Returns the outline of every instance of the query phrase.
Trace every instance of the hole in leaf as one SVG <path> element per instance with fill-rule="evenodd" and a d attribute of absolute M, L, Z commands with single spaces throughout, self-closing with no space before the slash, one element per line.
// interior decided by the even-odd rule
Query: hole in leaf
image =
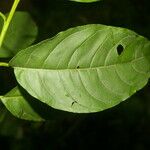
<path fill-rule="evenodd" d="M 117 47 L 117 51 L 118 55 L 121 55 L 124 49 L 124 48 L 120 43 Z"/>

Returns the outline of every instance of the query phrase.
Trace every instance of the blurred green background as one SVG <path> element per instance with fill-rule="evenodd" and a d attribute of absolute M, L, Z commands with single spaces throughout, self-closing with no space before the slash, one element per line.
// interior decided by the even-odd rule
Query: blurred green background
<path fill-rule="evenodd" d="M 9 150 L 61 150 L 65 149 L 74 150 L 85 150 L 89 149 L 91 150 L 96 149 L 101 150 L 105 149 L 118 150 L 125 150 L 129 149 L 136 150 L 150 150 L 150 88 L 149 83 L 145 88 L 138 92 L 129 99 L 115 107 L 98 113 L 90 114 L 75 114 L 58 111 L 51 109 L 47 115 L 49 120 L 45 122 L 38 123 L 20 120 L 14 117 L 5 109 L 0 102 L 0 149 Z M 36 23 L 39 28 L 39 34 L 36 42 L 49 38 L 61 31 L 79 25 L 96 23 L 117 26 L 129 28 L 150 39 L 150 0 L 104 0 L 100 2 L 87 4 L 71 2 L 68 0 L 21 0 L 18 10 L 27 11 L 31 14 Z M 0 94 L 4 94 L 10 90 L 11 88 L 15 86 L 15 80 L 12 71 L 8 71 L 7 69 L 1 68 L 0 73 Z M 0 0 L 0 10 L 3 12 L 7 12 L 10 10 L 13 0 Z M 44 105 L 41 109 L 46 113 L 48 108 Z"/>

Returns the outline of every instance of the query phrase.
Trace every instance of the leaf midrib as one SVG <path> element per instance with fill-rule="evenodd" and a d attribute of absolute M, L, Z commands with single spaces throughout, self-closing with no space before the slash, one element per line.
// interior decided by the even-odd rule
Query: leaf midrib
<path fill-rule="evenodd" d="M 5 101 L 5 99 L 14 98 L 24 98 L 21 96 L 4 96 L 0 99 L 4 99 Z"/>
<path fill-rule="evenodd" d="M 34 68 L 28 67 L 30 68 L 25 67 L 17 66 L 19 67 L 15 66 L 17 67 L 13 66 L 11 67 L 16 68 L 26 69 L 33 70 L 49 70 L 54 71 L 65 70 L 63 71 L 68 70 L 90 70 L 88 69 L 92 70 L 104 68 L 113 67 L 117 65 L 128 64 L 128 63 L 132 63 L 141 59 L 142 59 L 146 58 L 144 56 L 137 58 L 133 60 L 126 62 L 118 63 L 110 65 L 96 67 L 92 67 L 91 69 L 91 67 L 87 68 L 64 68 L 60 69 L 62 68 L 58 69 L 60 68 L 54 69 L 50 68 L 52 69 L 48 68 Z"/>

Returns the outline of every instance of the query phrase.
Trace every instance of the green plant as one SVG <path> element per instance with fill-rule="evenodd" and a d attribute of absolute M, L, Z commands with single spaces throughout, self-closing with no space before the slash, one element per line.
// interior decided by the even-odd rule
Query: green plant
<path fill-rule="evenodd" d="M 35 98 L 48 105 L 54 108 L 71 112 L 80 113 L 98 112 L 114 106 L 127 99 L 137 91 L 143 88 L 148 82 L 150 75 L 150 44 L 149 40 L 128 29 L 95 24 L 80 26 L 61 32 L 54 37 L 41 42 L 35 45 L 29 47 L 35 40 L 37 33 L 37 28 L 35 24 L 28 13 L 24 12 L 14 12 L 20 0 L 15 0 L 10 13 L 5 15 L 1 13 L 0 29 L 2 29 L 0 37 L 0 58 L 6 58 L 11 57 L 12 59 L 8 62 L 1 62 L 0 66 L 13 68 L 17 80 L 20 86 L 17 86 L 5 95 L 0 96 L 2 102 L 11 113 L 17 117 L 24 119 L 39 121 L 43 120 L 30 104 L 30 96 L 25 96 L 29 94 Z M 22 86 L 26 91 L 21 88 Z"/>
<path fill-rule="evenodd" d="M 88 3 L 92 2 L 101 1 L 99 0 L 71 0 L 77 2 Z"/>

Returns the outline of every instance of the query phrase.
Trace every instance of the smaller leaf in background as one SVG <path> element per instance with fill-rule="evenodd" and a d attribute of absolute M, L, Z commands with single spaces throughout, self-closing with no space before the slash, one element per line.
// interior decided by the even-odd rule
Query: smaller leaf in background
<path fill-rule="evenodd" d="M 27 47 L 32 44 L 35 40 L 37 36 L 38 30 L 36 25 L 32 19 L 29 13 L 25 12 L 16 12 L 11 22 L 5 37 L 4 42 L 1 48 L 0 49 L 0 56 L 1 58 L 12 57 L 19 51 Z M 2 30 L 3 22 L 3 21 L 0 17 L 0 30 Z M 6 15 L 7 17 L 7 14 Z"/>
<path fill-rule="evenodd" d="M 22 119 L 29 120 L 38 121 L 42 121 L 43 119 L 37 114 L 26 100 L 22 95 L 18 87 L 15 87 L 15 88 L 11 90 L 11 91 L 1 98 L 2 102 L 11 113 L 15 116 Z"/>
<path fill-rule="evenodd" d="M 20 120 L 15 118 L 15 116 L 14 118 L 0 101 L 0 135 L 2 135 L 6 137 L 7 136 L 11 137 L 12 136 L 18 138 L 22 137 L 22 127 L 20 125 Z"/>
<path fill-rule="evenodd" d="M 70 0 L 72 1 L 85 3 L 89 3 L 93 2 L 102 1 L 100 0 Z"/>
<path fill-rule="evenodd" d="M 5 117 L 6 111 L 1 102 L 0 104 L 0 123 L 3 122 L 3 121 Z"/>

